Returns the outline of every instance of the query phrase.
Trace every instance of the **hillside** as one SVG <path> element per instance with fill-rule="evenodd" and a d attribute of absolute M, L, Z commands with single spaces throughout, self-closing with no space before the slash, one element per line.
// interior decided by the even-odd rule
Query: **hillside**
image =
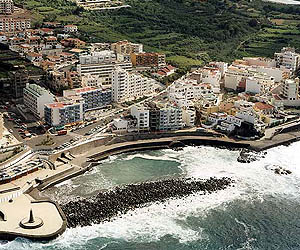
<path fill-rule="evenodd" d="M 284 8 L 280 5 L 269 4 L 256 0 L 251 3 L 243 0 L 209 0 L 205 1 L 187 0 L 131 0 L 125 1 L 133 7 L 112 11 L 98 12 L 86 11 L 71 2 L 63 0 L 31 0 L 25 1 L 18 0 L 19 4 L 23 4 L 25 8 L 31 10 L 35 18 L 35 22 L 38 26 L 44 21 L 56 21 L 64 23 L 73 23 L 78 25 L 81 39 L 91 42 L 112 42 L 123 39 L 144 43 L 146 50 L 165 52 L 169 61 L 181 67 L 199 65 L 210 60 L 221 60 L 228 61 L 244 55 L 262 55 L 271 56 L 275 49 L 288 44 L 300 47 L 298 21 L 299 7 L 290 9 Z M 276 18 L 282 20 L 280 25 L 272 20 Z"/>

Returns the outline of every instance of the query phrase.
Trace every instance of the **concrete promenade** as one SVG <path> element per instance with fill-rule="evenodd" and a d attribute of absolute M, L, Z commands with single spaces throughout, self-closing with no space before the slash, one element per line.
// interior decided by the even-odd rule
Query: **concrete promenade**
<path fill-rule="evenodd" d="M 211 133 L 207 135 L 195 133 L 189 131 L 169 134 L 146 134 L 143 136 L 135 134 L 120 136 L 110 136 L 65 150 L 49 156 L 48 159 L 54 163 L 55 169 L 48 168 L 42 169 L 6 184 L 0 185 L 0 239 L 12 239 L 19 236 L 34 239 L 51 239 L 56 237 L 64 232 L 67 226 L 65 217 L 59 206 L 45 197 L 42 197 L 40 191 L 66 180 L 82 174 L 99 161 L 113 155 L 128 152 L 144 150 L 153 150 L 188 145 L 201 145 L 222 146 L 230 148 L 250 148 L 259 151 L 284 144 L 296 141 L 300 138 L 300 131 L 286 131 L 284 133 L 273 135 L 271 139 L 265 139 L 254 141 L 239 141 L 215 134 Z M 43 221 L 38 227 L 29 229 L 21 226 L 20 221 L 29 221 L 29 214 L 31 209 L 37 221 Z M 65 160 L 71 156 L 72 159 L 68 160 L 67 163 L 61 162 L 61 158 Z M 32 157 L 40 157 L 36 155 Z M 31 157 L 28 161 L 32 161 Z"/>

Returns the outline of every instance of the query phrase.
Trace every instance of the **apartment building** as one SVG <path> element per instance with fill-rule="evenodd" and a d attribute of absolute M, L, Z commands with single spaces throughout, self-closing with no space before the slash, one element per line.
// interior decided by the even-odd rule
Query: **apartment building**
<path fill-rule="evenodd" d="M 219 93 L 220 91 L 220 84 L 222 77 L 222 71 L 216 66 L 211 64 L 210 66 L 199 69 L 193 72 L 189 75 L 189 78 L 192 79 L 197 80 L 198 83 L 206 83 L 210 84 L 214 93 Z"/>
<path fill-rule="evenodd" d="M 160 103 L 162 102 L 156 103 L 152 102 L 150 103 L 146 103 L 142 105 L 136 105 L 131 108 L 131 114 L 137 121 L 137 129 L 142 130 L 161 131 L 176 130 L 180 129 L 184 126 L 183 117 L 183 113 L 181 108 L 175 105 L 168 103 Z"/>
<path fill-rule="evenodd" d="M 44 118 L 48 125 L 53 126 L 60 126 L 68 124 L 75 123 L 82 121 L 84 119 L 84 115 L 83 100 L 80 98 L 76 99 L 72 97 L 72 100 L 67 100 L 63 102 L 58 102 L 47 104 L 44 105 L 44 114 L 45 114 Z"/>
<path fill-rule="evenodd" d="M 119 67 L 129 72 L 130 71 L 132 70 L 132 63 L 130 62 L 125 62 L 119 61 L 118 62 L 117 57 L 113 51 L 103 51 L 99 52 L 94 52 L 89 55 L 83 55 L 79 57 L 80 64 L 78 64 L 77 68 L 78 72 L 82 75 L 86 75 L 88 74 L 92 75 L 96 75 L 102 78 L 103 85 L 104 84 L 111 84 L 112 82 L 112 73 L 115 67 Z"/>
<path fill-rule="evenodd" d="M 112 100 L 115 102 L 122 102 L 141 97 L 155 92 L 154 86 L 155 80 L 145 77 L 140 74 L 132 73 L 127 72 L 126 70 L 116 66 L 112 73 Z"/>
<path fill-rule="evenodd" d="M 4 124 L 3 113 L 0 113 L 0 141 L 3 137 L 4 129 Z"/>
<path fill-rule="evenodd" d="M 276 66 L 281 68 L 281 67 L 289 69 L 294 73 L 295 72 L 299 69 L 300 65 L 300 55 L 297 53 L 296 53 L 294 48 L 287 47 L 283 47 L 281 51 L 282 52 L 276 53 L 274 55 L 276 62 Z"/>
<path fill-rule="evenodd" d="M 294 79 L 296 80 L 289 79 L 285 80 L 284 85 L 283 83 L 282 94 L 283 98 L 287 100 L 292 101 L 299 100 L 299 78 Z"/>
<path fill-rule="evenodd" d="M 274 59 L 262 57 L 245 57 L 244 56 L 243 61 L 245 61 L 247 65 L 252 66 L 259 66 L 263 67 L 270 68 L 276 67 L 276 60 Z"/>
<path fill-rule="evenodd" d="M 33 113 L 36 118 L 40 119 L 44 118 L 44 105 L 46 104 L 53 103 L 55 100 L 55 96 L 52 94 L 47 90 L 38 85 L 34 84 L 27 84 L 26 88 L 24 88 L 24 93 L 23 97 L 24 105 Z"/>
<path fill-rule="evenodd" d="M 23 91 L 27 84 L 29 80 L 29 78 L 28 71 L 23 68 L 25 67 L 20 67 L 18 70 L 9 72 L 10 83 L 11 89 L 11 93 L 13 97 L 14 98 L 16 99 L 23 98 Z"/>
<path fill-rule="evenodd" d="M 0 14 L 9 15 L 13 13 L 14 11 L 14 4 L 13 0 L 0 0 Z"/>
<path fill-rule="evenodd" d="M 138 131 L 145 130 L 149 130 L 149 126 L 150 116 L 149 108 L 145 106 L 139 105 L 134 105 L 131 109 L 131 115 L 135 118 L 137 119 L 137 127 Z"/>
<path fill-rule="evenodd" d="M 183 108 L 182 111 L 182 119 L 185 124 L 189 127 L 193 127 L 195 125 L 196 115 L 196 111 L 194 107 L 186 107 L 188 108 Z"/>
<path fill-rule="evenodd" d="M 133 66 L 138 67 L 158 67 L 156 68 L 164 67 L 166 66 L 165 55 L 166 54 L 152 53 L 132 53 L 131 55 L 131 59 Z"/>
<path fill-rule="evenodd" d="M 7 16 L 4 16 L 0 17 L 0 32 L 12 32 L 21 31 L 26 29 L 30 29 L 31 25 L 31 20 L 26 18 L 12 17 Z"/>
<path fill-rule="evenodd" d="M 177 130 L 182 129 L 184 125 L 183 118 L 183 114 L 182 109 L 176 106 L 169 104 L 158 104 L 158 108 L 160 109 L 159 124 L 159 130 L 162 131 L 173 130 Z"/>
<path fill-rule="evenodd" d="M 197 80 L 190 79 L 187 79 L 183 80 L 178 80 L 171 85 L 167 88 L 167 92 L 170 100 L 175 102 L 177 105 L 182 106 L 181 103 L 187 103 L 187 101 L 199 100 L 201 99 L 213 104 L 216 103 L 217 99 L 217 95 L 215 95 L 212 89 L 210 84 L 199 84 L 198 85 Z M 187 106 L 189 105 L 184 105 Z"/>
<path fill-rule="evenodd" d="M 121 41 L 114 43 L 111 44 L 111 50 L 115 52 L 116 54 L 129 55 L 133 53 L 142 53 L 143 51 L 143 44 L 132 43 L 126 40 L 122 41 Z"/>
<path fill-rule="evenodd" d="M 81 77 L 82 81 L 82 87 L 88 87 L 101 88 L 103 83 L 102 78 L 97 75 L 86 74 Z"/>
<path fill-rule="evenodd" d="M 105 107 L 111 104 L 111 89 L 107 88 L 98 89 L 90 87 L 86 87 L 84 88 L 80 88 L 69 90 L 64 90 L 63 92 L 63 96 L 68 98 L 72 98 L 72 96 L 77 96 L 81 97 L 84 101 L 84 105 L 83 106 L 85 111 L 93 110 Z"/>

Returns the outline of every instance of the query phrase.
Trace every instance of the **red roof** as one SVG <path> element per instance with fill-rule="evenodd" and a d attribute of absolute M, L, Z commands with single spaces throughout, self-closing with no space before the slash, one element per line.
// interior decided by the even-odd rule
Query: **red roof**
<path fill-rule="evenodd" d="M 272 105 L 260 102 L 256 102 L 258 103 L 255 103 L 254 107 L 260 110 L 264 110 L 273 109 L 274 107 Z"/>
<path fill-rule="evenodd" d="M 39 29 L 45 33 L 49 33 L 53 32 L 53 30 L 48 28 L 41 28 L 42 29 Z"/>
<path fill-rule="evenodd" d="M 50 108 L 63 108 L 64 106 L 64 104 L 63 103 L 55 102 L 57 103 L 45 104 Z"/>
<path fill-rule="evenodd" d="M 75 92 L 78 93 L 87 92 L 88 91 L 95 90 L 95 88 L 91 87 L 87 87 L 83 88 L 75 89 Z"/>

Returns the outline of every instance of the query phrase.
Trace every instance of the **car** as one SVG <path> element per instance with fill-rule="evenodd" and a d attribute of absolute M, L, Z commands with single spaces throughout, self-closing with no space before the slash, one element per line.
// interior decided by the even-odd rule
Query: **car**
<path fill-rule="evenodd" d="M 13 130 L 11 129 L 8 130 L 10 131 L 8 132 L 13 133 Z"/>

